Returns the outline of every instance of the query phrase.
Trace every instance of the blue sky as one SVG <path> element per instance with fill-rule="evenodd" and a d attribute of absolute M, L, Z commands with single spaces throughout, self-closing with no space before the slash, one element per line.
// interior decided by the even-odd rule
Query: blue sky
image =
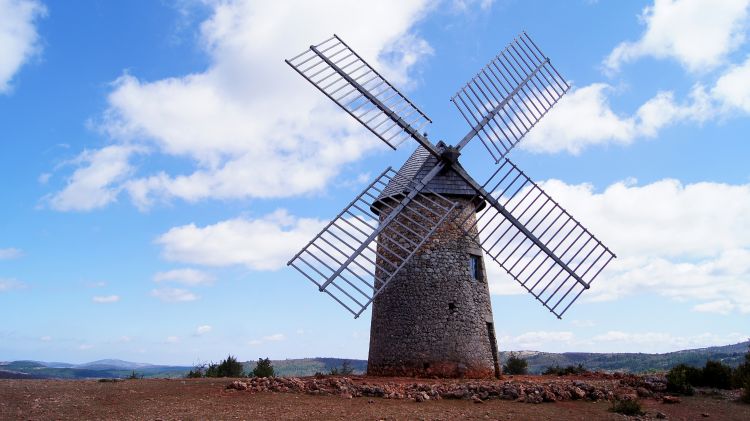
<path fill-rule="evenodd" d="M 750 53 L 747 0 L 569 1 L 463 1 L 374 3 L 229 1 L 126 2 L 79 1 L 65 4 L 38 0 L 0 0 L 0 319 L 0 360 L 29 359 L 81 362 L 104 358 L 182 364 L 219 359 L 231 352 L 241 359 L 329 356 L 367 358 L 369 313 L 356 320 L 284 263 L 385 166 L 398 167 L 414 149 L 413 142 L 393 151 L 360 127 L 282 62 L 335 32 L 385 74 L 431 117 L 430 138 L 455 143 L 469 129 L 448 99 L 512 38 L 525 29 L 574 87 L 509 157 L 616 252 L 619 257 L 560 321 L 555 318 L 489 262 L 493 308 L 500 350 L 659 352 L 737 342 L 750 337 L 750 143 Z M 461 162 L 480 180 L 495 167 L 476 141 L 467 148 Z"/>

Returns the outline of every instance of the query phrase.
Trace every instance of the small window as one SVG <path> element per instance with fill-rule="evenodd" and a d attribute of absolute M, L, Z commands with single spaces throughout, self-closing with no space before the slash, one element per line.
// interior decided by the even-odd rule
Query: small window
<path fill-rule="evenodd" d="M 473 280 L 480 281 L 482 280 L 482 276 L 481 257 L 476 255 L 470 255 L 469 262 L 470 274 Z"/>

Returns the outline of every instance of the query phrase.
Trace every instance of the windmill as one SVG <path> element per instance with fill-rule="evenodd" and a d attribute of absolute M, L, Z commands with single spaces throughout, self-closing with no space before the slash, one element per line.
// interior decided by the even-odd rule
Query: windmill
<path fill-rule="evenodd" d="M 285 62 L 393 149 L 410 138 L 419 146 L 398 171 L 388 167 L 353 200 L 287 264 L 293 266 L 357 318 L 373 303 L 368 374 L 457 377 L 499 377 L 498 353 L 483 254 L 489 256 L 554 315 L 561 318 L 615 255 L 505 156 L 569 89 L 569 85 L 524 31 L 451 98 L 471 130 L 453 146 L 431 142 L 422 131 L 432 120 L 336 35 Z M 479 184 L 458 162 L 462 149 L 473 139 L 478 137 L 498 167 L 486 182 Z"/>

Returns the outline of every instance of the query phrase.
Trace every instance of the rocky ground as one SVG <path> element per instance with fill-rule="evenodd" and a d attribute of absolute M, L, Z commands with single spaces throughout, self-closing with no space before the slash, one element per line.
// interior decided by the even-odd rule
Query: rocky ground
<path fill-rule="evenodd" d="M 505 376 L 502 380 L 484 381 L 395 378 L 351 377 L 244 379 L 127 380 L 116 381 L 24 380 L 0 380 L 0 419 L 257 419 L 342 419 L 410 419 L 453 420 L 457 419 L 540 420 L 553 419 L 560 420 L 633 419 L 609 412 L 611 399 L 638 400 L 646 414 L 636 418 L 681 420 L 706 419 L 750 420 L 750 406 L 736 402 L 738 392 L 701 391 L 692 397 L 673 397 L 665 393 L 665 380 L 661 376 L 592 375 L 588 376 Z"/>

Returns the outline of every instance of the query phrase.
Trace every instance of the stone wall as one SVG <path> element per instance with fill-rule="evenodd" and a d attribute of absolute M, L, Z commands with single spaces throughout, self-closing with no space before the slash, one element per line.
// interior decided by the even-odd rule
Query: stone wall
<path fill-rule="evenodd" d="M 368 370 L 368 375 L 439 377 L 460 377 L 483 378 L 499 375 L 492 349 L 498 349 L 490 343 L 490 337 L 494 338 L 493 320 L 485 266 L 481 251 L 469 237 L 465 236 L 458 223 L 468 217 L 470 224 L 474 222 L 474 207 L 469 205 L 468 198 L 450 198 L 461 204 L 401 270 L 383 289 L 373 302 Z M 470 273 L 470 253 L 481 257 L 482 280 L 476 281 Z M 388 249 L 397 249 L 396 245 L 388 245 L 378 250 L 388 257 Z M 414 222 L 400 216 L 399 221 L 409 228 Z M 409 236 L 407 228 L 398 228 L 404 236 Z M 410 205 L 411 211 L 426 212 L 417 209 L 417 205 Z M 380 216 L 381 222 L 387 215 L 383 211 Z M 420 203 L 429 204 L 423 198 Z"/>

